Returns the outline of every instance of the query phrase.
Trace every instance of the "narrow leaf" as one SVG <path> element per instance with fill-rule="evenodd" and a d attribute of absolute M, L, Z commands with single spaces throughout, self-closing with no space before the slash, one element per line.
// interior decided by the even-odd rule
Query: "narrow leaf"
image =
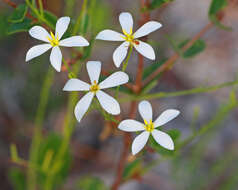
<path fill-rule="evenodd" d="M 209 12 L 208 14 L 211 21 L 217 26 L 222 29 L 227 30 L 231 30 L 231 28 L 223 25 L 224 24 L 221 24 L 217 16 L 217 14 L 225 8 L 228 4 L 227 0 L 212 0 L 210 7 Z"/>
<path fill-rule="evenodd" d="M 196 41 L 189 49 L 184 52 L 182 56 L 185 58 L 191 58 L 202 52 L 206 47 L 206 43 L 202 40 L 200 39 Z M 189 40 L 187 40 L 183 41 L 180 45 L 179 43 L 179 48 L 181 48 L 185 46 Z"/>
<path fill-rule="evenodd" d="M 29 30 L 32 26 L 32 21 L 30 19 L 26 18 L 21 22 L 17 23 L 14 23 L 10 24 L 10 25 L 7 30 L 7 34 L 10 34 L 8 35 L 20 32 L 25 32 Z"/>
<path fill-rule="evenodd" d="M 79 180 L 77 185 L 78 189 L 87 190 L 108 190 L 108 189 L 104 183 L 103 181 L 96 177 L 85 177 Z"/>
<path fill-rule="evenodd" d="M 165 4 L 174 1 L 172 0 L 153 0 L 150 5 L 148 9 L 151 10 L 158 8 L 159 8 Z"/>
<path fill-rule="evenodd" d="M 12 14 L 9 18 L 9 22 L 15 23 L 22 22 L 24 19 L 26 15 L 28 8 L 26 4 L 22 4 L 18 5 L 16 9 L 15 8 Z"/>

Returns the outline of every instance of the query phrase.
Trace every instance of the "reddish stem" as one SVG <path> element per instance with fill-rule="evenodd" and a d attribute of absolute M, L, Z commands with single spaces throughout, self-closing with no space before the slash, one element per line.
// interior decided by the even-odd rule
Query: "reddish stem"
<path fill-rule="evenodd" d="M 123 133 L 124 137 L 123 144 L 123 149 L 120 158 L 119 163 L 117 168 L 116 177 L 116 178 L 113 184 L 111 189 L 113 190 L 117 190 L 120 185 L 122 178 L 123 172 L 127 162 L 127 158 L 129 154 L 129 150 L 131 139 L 132 137 L 130 133 Z M 133 101 L 132 103 L 131 101 L 130 112 L 130 118 L 134 118 L 136 114 L 136 112 L 137 102 Z"/>
<path fill-rule="evenodd" d="M 122 177 L 125 166 L 126 166 L 127 160 L 129 153 L 130 144 L 132 137 L 130 133 L 124 133 L 123 148 L 120 158 L 119 163 L 117 168 L 116 177 L 111 189 L 113 190 L 117 190 L 120 185 L 122 181 Z M 136 94 L 139 94 L 141 90 L 142 84 L 142 78 L 144 61 L 143 57 L 139 53 L 139 60 L 136 79 L 135 84 L 133 90 Z M 130 112 L 129 116 L 131 119 L 135 118 L 136 114 L 137 101 L 134 101 L 132 103 L 131 101 Z M 142 18 L 140 22 L 140 25 L 142 25 L 149 20 L 149 15 L 148 13 L 144 13 L 143 15 L 142 13 Z M 141 0 L 141 4 L 142 8 L 146 6 L 149 6 L 149 0 L 143 1 L 145 0 Z"/>

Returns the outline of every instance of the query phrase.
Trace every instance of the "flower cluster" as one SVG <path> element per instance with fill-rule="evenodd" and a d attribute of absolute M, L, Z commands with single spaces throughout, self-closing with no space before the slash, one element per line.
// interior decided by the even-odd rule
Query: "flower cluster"
<path fill-rule="evenodd" d="M 129 81 L 129 77 L 125 72 L 119 71 L 112 74 L 101 82 L 99 82 L 99 79 L 101 71 L 101 62 L 97 61 L 88 61 L 86 65 L 91 84 L 89 84 L 81 80 L 74 78 L 69 79 L 65 85 L 62 91 L 83 91 L 87 93 L 80 99 L 75 107 L 74 114 L 79 123 L 87 111 L 94 97 L 96 96 L 102 108 L 108 113 L 114 115 L 120 114 L 120 106 L 116 99 L 104 92 L 103 90 L 125 84 Z M 133 19 L 130 13 L 125 12 L 120 14 L 119 19 L 122 29 L 123 34 L 110 30 L 102 30 L 95 38 L 99 40 L 116 41 L 124 41 L 113 53 L 113 60 L 116 67 L 119 67 L 127 55 L 129 48 L 135 48 L 140 54 L 149 59 L 155 60 L 155 53 L 152 47 L 139 39 L 158 29 L 162 26 L 159 22 L 153 21 L 149 21 L 142 26 L 135 32 L 133 32 Z M 148 101 L 143 101 L 139 103 L 139 112 L 144 120 L 144 124 L 131 119 L 121 121 L 118 127 L 121 130 L 128 132 L 143 131 L 141 134 L 136 137 L 132 144 L 132 154 L 138 153 L 145 145 L 151 133 L 156 142 L 165 148 L 170 150 L 174 150 L 174 144 L 170 136 L 156 128 L 163 125 L 176 117 L 179 113 L 179 111 L 172 109 L 164 111 L 153 123 L 152 120 L 152 107 Z M 56 71 L 60 72 L 63 58 L 59 46 L 68 47 L 82 47 L 90 45 L 87 40 L 81 36 L 74 36 L 61 40 L 69 25 L 70 21 L 70 17 L 62 17 L 56 22 L 55 33 L 52 32 L 48 33 L 42 26 L 35 26 L 30 29 L 29 34 L 34 38 L 45 42 L 44 44 L 38 45 L 31 48 L 26 55 L 26 62 L 44 53 L 52 48 L 50 56 L 50 62 Z"/>

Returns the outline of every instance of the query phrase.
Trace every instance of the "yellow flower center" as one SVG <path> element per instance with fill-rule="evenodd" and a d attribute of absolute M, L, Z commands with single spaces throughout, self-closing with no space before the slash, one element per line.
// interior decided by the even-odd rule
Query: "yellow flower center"
<path fill-rule="evenodd" d="M 131 27 L 129 35 L 123 28 L 123 34 L 126 35 L 121 37 L 124 39 L 126 39 L 124 40 L 128 42 L 132 45 L 139 45 L 139 41 L 134 39 L 134 37 L 133 32 Z"/>
<path fill-rule="evenodd" d="M 56 38 L 55 36 L 51 31 L 50 33 L 51 37 L 52 38 L 48 37 L 47 38 L 52 46 L 54 47 L 59 45 L 59 42 L 58 33 Z"/>
<path fill-rule="evenodd" d="M 95 79 L 92 85 L 91 84 L 90 91 L 94 93 L 95 93 L 100 89 L 98 84 L 97 83 Z"/>
<path fill-rule="evenodd" d="M 154 124 L 151 119 L 148 123 L 145 119 L 144 121 L 145 125 L 144 126 L 146 131 L 151 132 L 154 130 Z"/>

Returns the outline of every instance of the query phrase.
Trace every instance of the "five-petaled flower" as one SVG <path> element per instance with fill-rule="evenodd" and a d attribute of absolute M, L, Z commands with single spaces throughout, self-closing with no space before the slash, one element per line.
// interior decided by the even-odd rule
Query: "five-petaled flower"
<path fill-rule="evenodd" d="M 96 39 L 110 41 L 125 41 L 114 51 L 113 56 L 113 60 L 116 67 L 120 67 L 121 64 L 126 57 L 128 50 L 128 48 L 133 46 L 138 52 L 149 59 L 154 60 L 155 58 L 155 54 L 153 48 L 148 44 L 137 39 L 149 34 L 150 33 L 158 29 L 162 26 L 159 22 L 154 21 L 150 21 L 146 23 L 142 26 L 134 33 L 133 32 L 133 19 L 131 14 L 126 12 L 120 13 L 119 20 L 122 28 L 123 34 L 117 32 L 112 30 L 104 30 L 99 33 L 96 37 Z"/>
<path fill-rule="evenodd" d="M 29 33 L 32 37 L 42 41 L 47 42 L 46 44 L 43 44 L 32 47 L 27 53 L 26 56 L 26 61 L 28 61 L 44 53 L 50 49 L 52 48 L 52 50 L 50 56 L 50 61 L 52 66 L 60 73 L 62 61 L 62 54 L 60 49 L 59 46 L 70 47 L 80 47 L 87 46 L 89 45 L 88 41 L 84 38 L 80 36 L 74 36 L 67 38 L 63 40 L 60 40 L 67 29 L 70 21 L 70 17 L 62 17 L 60 18 L 59 18 L 56 24 L 55 34 L 51 33 L 53 32 L 48 33 L 44 28 L 40 26 L 36 26 L 32 27 L 29 31 Z"/>
<path fill-rule="evenodd" d="M 119 104 L 114 98 L 102 91 L 104 89 L 118 86 L 127 83 L 129 79 L 128 75 L 126 73 L 119 71 L 112 74 L 104 80 L 102 82 L 98 83 L 101 70 L 101 62 L 97 61 L 89 61 L 86 66 L 91 83 L 91 85 L 78 79 L 70 79 L 65 85 L 63 89 L 65 91 L 88 91 L 81 99 L 77 104 L 74 111 L 76 117 L 78 121 L 79 122 L 80 122 L 84 114 L 85 114 L 89 107 L 91 103 L 94 96 L 96 95 L 97 98 L 100 104 L 104 110 L 113 115 L 117 115 L 120 114 L 120 108 Z"/>
<path fill-rule="evenodd" d="M 134 155 L 141 151 L 147 142 L 149 138 L 149 137 L 151 133 L 156 142 L 162 146 L 163 147 L 170 150 L 174 150 L 174 145 L 173 141 L 169 135 L 163 132 L 156 129 L 156 128 L 165 124 L 179 115 L 179 110 L 169 109 L 165 111 L 153 122 L 152 121 L 152 109 L 151 104 L 147 101 L 141 101 L 138 107 L 140 115 L 144 120 L 144 124 L 140 122 L 131 119 L 125 120 L 124 120 L 119 124 L 118 128 L 124 131 L 129 132 L 143 131 L 142 133 L 135 138 L 132 144 L 132 154 Z"/>

